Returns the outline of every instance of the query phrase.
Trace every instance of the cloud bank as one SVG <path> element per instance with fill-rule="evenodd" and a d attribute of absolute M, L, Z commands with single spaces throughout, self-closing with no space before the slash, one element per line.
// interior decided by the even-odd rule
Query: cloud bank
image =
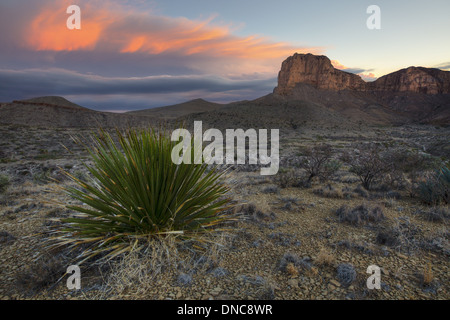
<path fill-rule="evenodd" d="M 0 88 L 0 102 L 46 95 L 61 95 L 88 102 L 98 108 L 97 103 L 122 109 L 138 96 L 145 97 L 144 101 L 157 101 L 139 107 L 154 106 L 163 101 L 170 103 L 170 99 L 161 99 L 168 94 L 175 103 L 199 93 L 204 96 L 195 96 L 222 102 L 255 98 L 270 92 L 276 84 L 276 76 L 283 60 L 296 52 L 321 53 L 322 48 L 304 46 L 298 47 L 282 42 L 278 42 L 256 35 L 236 36 L 232 25 L 216 24 L 214 16 L 201 20 L 190 20 L 186 18 L 164 16 L 151 11 L 141 11 L 124 1 L 77 1 L 81 11 L 81 30 L 69 30 L 66 26 L 66 21 L 70 15 L 65 12 L 72 1 L 43 0 L 39 1 L 7 0 L 0 5 L 0 29 L 9 31 L 0 33 L 0 80 L 3 84 Z"/>

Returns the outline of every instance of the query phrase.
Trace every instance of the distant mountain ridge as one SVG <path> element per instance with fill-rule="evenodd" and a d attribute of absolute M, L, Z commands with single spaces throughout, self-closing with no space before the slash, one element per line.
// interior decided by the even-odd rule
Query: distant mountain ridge
<path fill-rule="evenodd" d="M 218 128 L 297 128 L 301 126 L 316 126 L 353 127 L 360 124 L 395 125 L 418 123 L 450 126 L 450 72 L 431 68 L 411 67 L 397 71 L 379 78 L 373 82 L 366 82 L 357 75 L 333 68 L 329 57 L 309 54 L 294 54 L 283 62 L 278 77 L 278 86 L 270 94 L 251 101 L 246 100 L 225 104 L 220 104 L 198 99 L 170 106 L 128 112 L 123 114 L 95 111 L 75 104 L 61 97 L 42 97 L 0 104 L 0 123 L 52 127 L 100 127 L 149 126 L 162 122 L 174 124 L 182 122 L 189 124 L 196 120 L 205 120 L 205 127 L 209 125 Z"/>

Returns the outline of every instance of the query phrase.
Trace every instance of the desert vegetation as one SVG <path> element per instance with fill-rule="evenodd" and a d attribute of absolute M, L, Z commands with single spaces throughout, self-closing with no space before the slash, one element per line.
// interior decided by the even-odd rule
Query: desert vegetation
<path fill-rule="evenodd" d="M 425 127 L 415 130 L 404 127 L 373 128 L 365 132 L 334 129 L 326 131 L 300 127 L 282 133 L 280 172 L 275 176 L 260 176 L 258 166 L 225 166 L 218 168 L 203 166 L 175 167 L 169 160 L 170 142 L 151 131 L 125 132 L 121 135 L 111 130 L 84 145 L 69 136 L 89 137 L 93 131 L 80 129 L 56 130 L 5 126 L 0 129 L 3 138 L 0 165 L 0 259 L 4 268 L 0 276 L 2 299 L 357 299 L 448 299 L 449 214 L 448 199 L 448 157 L 430 145 L 449 138 L 446 128 Z M 82 290 L 68 290 L 65 285 L 67 265 L 82 261 Z M 366 288 L 367 267 L 374 264 L 381 268 L 381 290 L 370 290 Z M 58 239 L 60 246 L 48 246 L 49 242 Z"/>

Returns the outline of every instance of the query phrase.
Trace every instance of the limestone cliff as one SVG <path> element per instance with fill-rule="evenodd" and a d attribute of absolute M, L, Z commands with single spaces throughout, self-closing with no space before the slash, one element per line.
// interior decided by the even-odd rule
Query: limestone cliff
<path fill-rule="evenodd" d="M 364 91 L 412 92 L 416 93 L 433 94 L 443 94 L 450 93 L 450 72 L 437 69 L 433 69 L 420 67 L 410 67 L 381 77 L 373 82 L 365 82 L 360 76 L 334 68 L 329 58 L 310 54 L 297 54 L 297 53 L 283 61 L 278 77 L 278 86 L 274 89 L 274 93 L 281 95 L 291 95 L 298 84 L 307 84 L 321 90 L 339 91 L 343 90 Z"/>

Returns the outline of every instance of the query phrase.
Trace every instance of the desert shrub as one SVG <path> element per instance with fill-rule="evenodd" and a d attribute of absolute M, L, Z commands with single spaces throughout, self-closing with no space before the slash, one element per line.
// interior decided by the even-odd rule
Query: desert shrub
<path fill-rule="evenodd" d="M 311 268 L 312 266 L 309 260 L 307 259 L 300 259 L 296 254 L 290 253 L 285 253 L 281 259 L 279 263 L 279 269 L 282 271 L 292 275 L 297 274 L 299 270 L 304 269 L 302 270 L 307 270 Z"/>
<path fill-rule="evenodd" d="M 292 210 L 294 206 L 297 207 L 300 205 L 300 199 L 296 197 L 292 197 L 288 196 L 290 197 L 280 197 L 279 199 L 282 204 L 283 204 L 283 208 L 287 210 Z"/>
<path fill-rule="evenodd" d="M 10 184 L 10 180 L 9 180 L 8 176 L 0 174 L 0 194 L 6 192 L 7 189 Z"/>
<path fill-rule="evenodd" d="M 373 223 L 379 222 L 385 219 L 382 209 L 378 206 L 373 208 L 369 208 L 363 204 L 356 207 L 352 209 L 345 205 L 341 206 L 336 212 L 337 215 L 340 222 L 345 222 L 357 226 L 361 225 L 367 222 L 375 222 Z"/>
<path fill-rule="evenodd" d="M 344 195 L 343 191 L 335 188 L 332 185 L 328 184 L 327 185 L 318 189 L 313 190 L 313 193 L 329 198 L 342 198 L 345 196 Z"/>
<path fill-rule="evenodd" d="M 440 207 L 433 207 L 428 210 L 424 211 L 421 211 L 420 214 L 424 219 L 428 221 L 441 223 L 446 222 L 450 219 L 450 211 L 448 208 Z"/>
<path fill-rule="evenodd" d="M 284 254 L 279 263 L 279 269 L 284 272 L 289 272 L 289 269 L 291 265 L 297 267 L 301 264 L 300 263 L 301 259 L 295 254 L 291 253 L 288 253 Z"/>
<path fill-rule="evenodd" d="M 83 251 L 81 263 L 90 257 L 103 253 L 103 258 L 112 258 L 121 254 L 148 247 L 148 241 L 152 239 L 163 239 L 170 235 L 182 239 L 198 239 L 206 233 L 213 232 L 225 222 L 231 220 L 233 216 L 228 208 L 231 200 L 226 197 L 229 188 L 222 183 L 222 177 L 225 171 L 217 169 L 206 172 L 206 164 L 174 164 L 171 156 L 174 146 L 178 144 L 162 133 L 158 133 L 152 129 L 142 130 L 129 130 L 124 133 L 117 130 L 117 143 L 110 133 L 103 131 L 93 137 L 91 145 L 84 144 L 92 159 L 93 165 L 83 164 L 93 177 L 88 183 L 66 173 L 81 188 L 69 187 L 65 189 L 68 194 L 86 205 L 68 205 L 67 208 L 79 212 L 77 216 L 64 219 L 65 228 L 55 233 L 56 245 L 66 245 L 73 247 L 88 245 L 90 249 Z"/>
<path fill-rule="evenodd" d="M 321 181 L 325 181 L 329 179 L 339 169 L 341 165 L 339 161 L 335 159 L 332 159 L 333 153 L 331 146 L 324 144 L 319 144 L 321 145 L 316 145 L 312 148 L 308 147 L 304 149 L 303 153 L 304 157 L 302 162 L 300 163 L 300 167 L 304 168 L 308 175 L 307 179 L 307 183 L 310 183 L 314 177 L 318 177 Z"/>
<path fill-rule="evenodd" d="M 267 186 L 267 187 L 263 189 L 263 193 L 279 193 L 280 191 L 278 186 L 272 185 L 271 186 Z"/>
<path fill-rule="evenodd" d="M 439 230 L 424 238 L 420 243 L 420 247 L 425 250 L 444 254 L 445 255 L 450 256 L 450 232 L 447 230 Z"/>
<path fill-rule="evenodd" d="M 247 203 L 249 204 L 244 204 L 238 209 L 238 213 L 245 219 L 255 222 L 260 222 L 264 220 L 271 220 L 275 218 L 275 214 L 274 213 L 268 214 L 265 213 L 253 203 Z"/>
<path fill-rule="evenodd" d="M 416 251 L 420 246 L 422 233 L 421 229 L 416 225 L 410 222 L 409 217 L 397 217 L 394 223 L 391 227 L 387 229 L 383 229 L 379 230 L 377 234 L 376 241 L 378 244 L 393 247 L 394 249 L 408 253 L 412 253 Z"/>
<path fill-rule="evenodd" d="M 367 190 L 360 184 L 359 184 L 353 189 L 353 193 L 354 193 L 364 198 L 368 198 L 369 196 L 369 194 Z"/>
<path fill-rule="evenodd" d="M 448 204 L 450 200 L 450 169 L 447 167 L 442 167 L 434 172 L 427 180 L 420 183 L 417 190 L 417 195 L 420 200 L 425 203 L 429 205 L 438 205 L 442 203 Z"/>
<path fill-rule="evenodd" d="M 349 287 L 351 283 L 356 280 L 356 276 L 357 274 L 352 264 L 349 264 L 343 263 L 338 265 L 337 270 L 337 278 L 341 284 L 345 287 Z"/>
<path fill-rule="evenodd" d="M 386 149 L 378 144 L 373 144 L 362 145 L 359 149 L 352 153 L 345 153 L 342 157 L 343 161 L 347 162 L 350 167 L 349 171 L 357 175 L 363 186 L 366 190 L 370 190 L 374 182 L 382 179 L 386 173 L 391 170 L 392 165 L 385 153 Z"/>
<path fill-rule="evenodd" d="M 56 284 L 66 271 L 67 266 L 65 264 L 64 258 L 57 256 L 47 256 L 44 258 L 39 259 L 26 269 L 26 271 L 19 274 L 17 278 L 16 285 L 19 290 L 27 294 L 35 294 L 47 287 Z"/>
<path fill-rule="evenodd" d="M 386 159 L 391 165 L 391 171 L 386 175 L 387 181 L 392 187 L 403 188 L 408 188 L 411 181 L 415 181 L 423 171 L 435 169 L 438 164 L 437 159 L 418 150 L 413 150 L 402 147 L 392 148 L 386 151 Z"/>
<path fill-rule="evenodd" d="M 279 172 L 274 176 L 274 183 L 276 183 L 279 187 L 284 188 L 292 187 L 292 186 L 296 185 L 298 178 L 298 176 L 294 169 L 290 169 L 280 168 Z"/>

